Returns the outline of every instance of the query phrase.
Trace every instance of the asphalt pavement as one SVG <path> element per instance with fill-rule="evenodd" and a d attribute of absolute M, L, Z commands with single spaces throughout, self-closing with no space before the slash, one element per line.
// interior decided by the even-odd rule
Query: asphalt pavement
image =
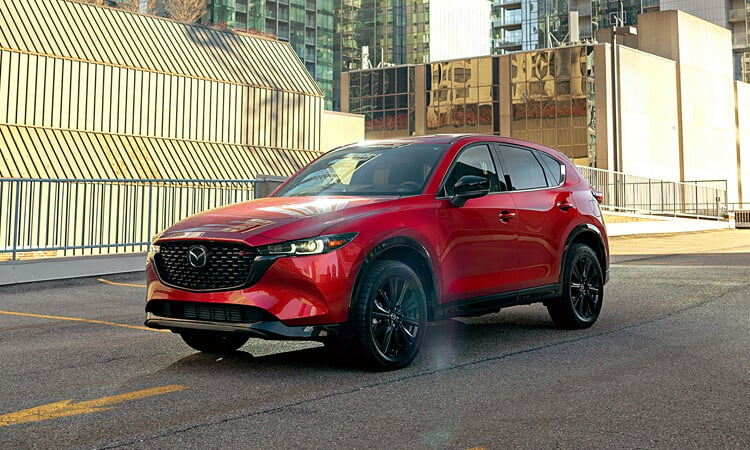
<path fill-rule="evenodd" d="M 274 448 L 478 449 L 627 448 L 658 449 L 750 448 L 750 357 L 750 230 L 718 230 L 676 234 L 634 235 L 611 238 L 612 268 L 601 317 L 591 329 L 571 331 L 555 329 L 542 305 L 516 307 L 480 317 L 447 320 L 430 324 L 424 346 L 411 366 L 395 372 L 368 372 L 315 344 L 250 340 L 239 352 L 222 357 L 194 352 L 175 335 L 142 328 L 145 292 L 141 273 L 0 287 L 0 386 L 0 448 L 16 449 L 121 448 L 135 449 Z"/>

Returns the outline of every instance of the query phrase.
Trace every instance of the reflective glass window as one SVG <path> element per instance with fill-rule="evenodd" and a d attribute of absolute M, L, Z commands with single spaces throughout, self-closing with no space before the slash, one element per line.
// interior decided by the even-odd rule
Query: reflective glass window
<path fill-rule="evenodd" d="M 539 152 L 537 154 L 538 158 L 541 163 L 548 180 L 548 184 L 551 186 L 556 186 L 564 182 L 565 175 L 564 166 L 561 162 L 545 153 Z"/>
<path fill-rule="evenodd" d="M 499 182 L 496 168 L 488 145 L 483 144 L 472 146 L 463 150 L 458 156 L 450 173 L 446 179 L 443 190 L 444 196 L 449 197 L 454 194 L 454 186 L 459 179 L 464 176 L 469 175 L 485 177 L 490 180 L 491 188 L 491 192 L 498 192 L 505 189 Z"/>
<path fill-rule="evenodd" d="M 547 187 L 547 183 L 543 168 L 530 150 L 505 145 L 502 149 L 502 158 L 505 166 L 510 176 L 513 190 L 521 190 L 542 188 Z"/>

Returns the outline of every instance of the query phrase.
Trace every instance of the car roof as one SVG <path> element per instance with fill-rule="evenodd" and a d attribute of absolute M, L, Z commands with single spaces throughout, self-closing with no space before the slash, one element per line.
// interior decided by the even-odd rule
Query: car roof
<path fill-rule="evenodd" d="M 562 155 L 562 153 L 553 148 L 540 144 L 506 136 L 483 134 L 462 133 L 460 134 L 441 134 L 399 137 L 395 138 L 376 139 L 359 142 L 357 145 L 382 145 L 404 143 L 448 144 L 452 144 L 463 139 L 483 141 L 482 140 L 507 143 L 520 145 L 556 155 Z"/>

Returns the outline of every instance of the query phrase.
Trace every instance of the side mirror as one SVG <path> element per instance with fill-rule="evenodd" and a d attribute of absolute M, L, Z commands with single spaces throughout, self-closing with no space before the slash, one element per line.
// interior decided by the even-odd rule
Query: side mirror
<path fill-rule="evenodd" d="M 488 178 L 472 175 L 464 175 L 454 184 L 454 194 L 451 198 L 450 201 L 454 206 L 461 207 L 470 199 L 482 197 L 489 193 L 490 189 L 490 182 Z"/>

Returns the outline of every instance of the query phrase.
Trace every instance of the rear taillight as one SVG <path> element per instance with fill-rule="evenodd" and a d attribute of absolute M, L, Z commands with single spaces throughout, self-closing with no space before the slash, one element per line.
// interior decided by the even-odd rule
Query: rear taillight
<path fill-rule="evenodd" d="M 593 196 L 600 205 L 603 204 L 604 198 L 604 194 L 598 190 L 592 189 L 591 191 Z"/>

